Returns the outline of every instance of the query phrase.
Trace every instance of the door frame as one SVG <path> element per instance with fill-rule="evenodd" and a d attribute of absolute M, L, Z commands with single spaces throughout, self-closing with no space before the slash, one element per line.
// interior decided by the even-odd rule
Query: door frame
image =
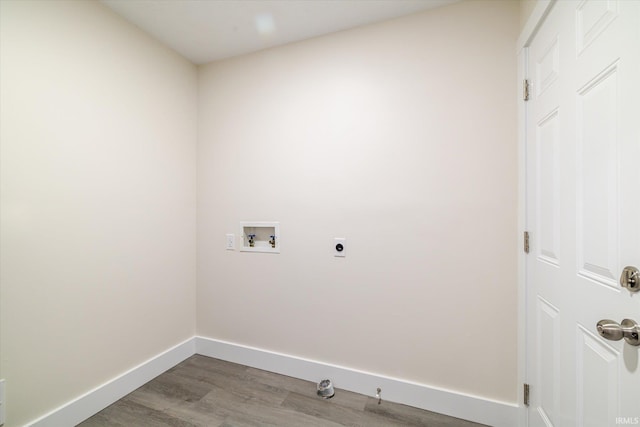
<path fill-rule="evenodd" d="M 538 0 L 536 5 L 521 32 L 516 45 L 517 64 L 517 84 L 518 148 L 517 153 L 518 161 L 518 236 L 517 279 L 518 293 L 517 346 L 518 350 L 517 359 L 517 377 L 518 381 L 517 402 L 520 409 L 518 414 L 519 426 L 528 426 L 527 408 L 524 404 L 524 384 L 529 382 L 527 376 L 527 369 L 528 365 L 527 354 L 527 307 L 526 293 L 527 285 L 526 255 L 524 251 L 524 232 L 528 230 L 527 205 L 527 189 L 526 134 L 527 104 L 523 97 L 523 88 L 524 80 L 530 77 L 528 59 L 528 48 L 552 7 L 557 0 Z"/>

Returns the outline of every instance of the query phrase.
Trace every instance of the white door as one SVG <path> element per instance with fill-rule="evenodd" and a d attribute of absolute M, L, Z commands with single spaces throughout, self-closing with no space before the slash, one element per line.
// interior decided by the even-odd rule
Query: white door
<path fill-rule="evenodd" d="M 603 318 L 619 322 L 627 318 L 640 322 L 640 292 L 634 294 L 620 285 L 619 278 L 625 266 L 640 267 L 640 0 L 581 1 L 558 0 L 529 45 L 527 75 L 531 82 L 530 99 L 527 103 L 527 228 L 530 232 L 530 252 L 526 256 L 527 286 L 527 381 L 530 385 L 529 426 L 581 426 L 598 427 L 640 424 L 640 348 L 621 340 L 613 341 L 602 338 L 595 324 Z"/>

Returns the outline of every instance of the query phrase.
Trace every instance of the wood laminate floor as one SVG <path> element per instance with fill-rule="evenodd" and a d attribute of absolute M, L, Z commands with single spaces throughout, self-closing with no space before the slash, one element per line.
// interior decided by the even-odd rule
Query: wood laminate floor
<path fill-rule="evenodd" d="M 116 426 L 177 426 L 181 427 L 202 426 L 213 427 L 268 426 L 296 427 L 317 426 L 377 426 L 478 427 L 478 424 L 399 404 L 384 401 L 379 405 L 376 398 L 336 389 L 334 398 L 325 400 L 316 396 L 316 384 L 301 380 L 199 355 L 194 355 L 80 424 L 81 427 Z"/>

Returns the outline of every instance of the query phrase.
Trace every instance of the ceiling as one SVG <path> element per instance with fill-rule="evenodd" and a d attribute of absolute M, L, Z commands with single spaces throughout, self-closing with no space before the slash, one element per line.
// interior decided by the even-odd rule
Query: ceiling
<path fill-rule="evenodd" d="M 460 0 L 99 0 L 104 4 L 126 19 L 196 64 L 202 64 L 351 28 L 382 21 L 455 2 Z"/>

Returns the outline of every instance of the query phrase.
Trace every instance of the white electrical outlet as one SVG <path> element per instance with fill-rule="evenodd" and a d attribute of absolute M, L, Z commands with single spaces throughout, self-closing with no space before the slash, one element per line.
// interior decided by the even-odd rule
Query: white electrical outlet
<path fill-rule="evenodd" d="M 3 379 L 1 380 L 0 381 L 0 425 L 4 425 L 5 421 L 6 396 L 5 391 L 5 380 Z"/>
<path fill-rule="evenodd" d="M 229 250 L 235 250 L 235 238 L 234 234 L 226 234 L 226 249 Z"/>

